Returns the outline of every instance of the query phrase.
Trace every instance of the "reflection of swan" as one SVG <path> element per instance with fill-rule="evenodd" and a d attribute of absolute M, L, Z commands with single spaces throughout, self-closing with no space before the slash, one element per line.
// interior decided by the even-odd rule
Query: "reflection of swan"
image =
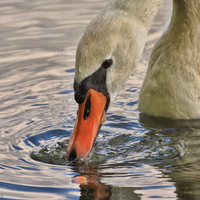
<path fill-rule="evenodd" d="M 110 173 L 102 173 L 98 166 L 78 166 L 78 165 L 73 168 L 75 172 L 81 174 L 72 178 L 74 183 L 76 183 L 80 184 L 81 197 L 84 199 L 90 197 L 90 199 L 100 200 L 101 199 L 117 200 L 120 199 L 139 200 L 141 199 L 138 194 L 135 193 L 134 190 L 139 189 L 133 186 L 127 186 L 128 184 L 123 187 L 118 185 L 118 186 L 112 184 L 108 184 L 102 183 L 100 179 L 104 176 L 104 177 L 108 176 L 112 179 L 120 174 L 121 176 L 126 175 L 121 173 L 116 174 Z"/>
<path fill-rule="evenodd" d="M 128 77 L 140 59 L 144 46 L 147 33 L 151 23 L 157 12 L 164 0 L 111 0 L 104 10 L 89 24 L 78 46 L 76 57 L 76 64 L 74 85 L 75 93 L 75 98 L 79 106 L 78 116 L 76 121 L 74 130 L 68 146 L 67 154 L 70 159 L 82 156 L 87 156 L 91 150 L 103 117 L 103 121 L 106 120 L 104 116 L 110 101 L 112 102 L 125 81 Z M 199 0 L 173 0 L 173 12 L 171 22 L 168 29 L 155 46 L 151 56 L 151 59 L 143 85 L 140 93 L 139 102 L 139 109 L 144 112 L 153 115 L 177 118 L 195 118 L 200 117 L 200 90 L 199 67 L 200 61 L 198 40 L 200 36 L 197 32 L 199 28 L 198 24 L 200 19 L 199 10 L 200 5 Z"/>
<path fill-rule="evenodd" d="M 150 153 L 150 155 L 146 157 L 147 162 L 150 162 L 151 158 L 153 161 L 153 166 L 160 169 L 165 177 L 171 182 L 173 182 L 176 188 L 177 199 L 191 199 L 195 200 L 199 199 L 200 193 L 200 185 L 198 184 L 200 179 L 200 173 L 199 169 L 200 159 L 200 147 L 199 149 L 200 141 L 200 131 L 199 120 L 176 120 L 150 116 L 142 114 L 140 114 L 140 122 L 149 132 L 145 136 L 146 145 L 143 141 L 143 145 L 146 146 Z M 158 134 L 161 139 L 159 143 L 157 138 Z M 151 145 L 152 141 L 153 141 L 155 145 Z"/>
<path fill-rule="evenodd" d="M 98 162 L 98 164 L 94 162 L 86 165 L 79 165 L 75 164 L 71 169 L 75 172 L 76 177 L 73 177 L 73 182 L 80 184 L 82 198 L 89 196 L 97 199 L 103 196 L 110 200 L 115 199 L 132 199 L 136 200 L 149 198 L 156 199 L 156 196 L 165 199 L 170 199 L 170 198 L 182 200 L 190 199 L 195 200 L 199 200 L 200 192 L 200 184 L 198 184 L 200 179 L 200 172 L 199 168 L 200 162 L 200 147 L 200 129 L 199 120 L 176 120 L 150 116 L 144 114 L 140 114 L 139 119 L 140 123 L 147 131 L 142 140 L 138 140 L 138 153 L 142 151 L 142 158 L 135 157 L 136 154 L 130 152 L 131 157 L 125 163 L 124 160 L 115 163 L 107 162 L 103 164 Z M 154 197 L 150 195 L 155 195 Z"/>

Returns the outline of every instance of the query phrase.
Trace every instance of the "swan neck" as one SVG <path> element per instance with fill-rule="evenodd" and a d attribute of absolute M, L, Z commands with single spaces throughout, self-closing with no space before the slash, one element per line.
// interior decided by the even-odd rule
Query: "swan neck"
<path fill-rule="evenodd" d="M 179 23 L 179 25 L 183 24 L 184 25 L 188 25 L 186 26 L 193 25 L 191 24 L 198 22 L 196 21 L 200 21 L 200 11 L 199 13 L 200 7 L 200 0 L 173 0 L 173 12 L 172 19 L 173 19 Z"/>

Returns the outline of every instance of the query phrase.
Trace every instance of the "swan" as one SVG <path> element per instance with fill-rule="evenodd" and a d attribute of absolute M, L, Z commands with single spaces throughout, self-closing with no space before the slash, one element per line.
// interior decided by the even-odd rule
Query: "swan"
<path fill-rule="evenodd" d="M 106 119 L 106 112 L 109 106 L 113 101 L 124 83 L 138 63 L 143 51 L 147 34 L 152 21 L 157 13 L 164 0 L 111 0 L 108 4 L 92 22 L 87 27 L 78 45 L 76 55 L 74 86 L 75 95 L 75 99 L 78 104 L 78 110 L 77 117 L 67 150 L 67 159 L 72 160 L 81 157 L 87 157 L 91 152 L 96 137 L 101 125 Z M 200 36 L 199 32 L 200 8 L 200 0 L 173 0 L 173 11 L 170 25 L 166 31 L 156 44 L 152 52 L 148 68 L 139 96 L 139 101 L 138 106 L 140 111 L 151 115 L 181 119 L 200 118 L 200 49 L 199 44 Z"/>
<path fill-rule="evenodd" d="M 139 109 L 143 112 L 151 115 L 167 117 L 178 119 L 192 119 L 200 117 L 200 34 L 199 36 L 200 28 L 200 16 L 199 12 L 200 4 L 199 0 L 190 1 L 188 0 L 174 0 L 173 7 L 173 12 L 170 25 L 164 34 L 156 44 L 152 51 L 148 68 L 146 74 L 139 96 Z"/>

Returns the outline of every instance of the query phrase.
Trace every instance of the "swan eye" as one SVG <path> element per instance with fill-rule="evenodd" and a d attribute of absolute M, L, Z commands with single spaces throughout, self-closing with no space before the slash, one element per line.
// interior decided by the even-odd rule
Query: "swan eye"
<path fill-rule="evenodd" d="M 102 65 L 105 69 L 109 68 L 113 63 L 113 61 L 110 57 L 110 59 L 105 60 Z"/>

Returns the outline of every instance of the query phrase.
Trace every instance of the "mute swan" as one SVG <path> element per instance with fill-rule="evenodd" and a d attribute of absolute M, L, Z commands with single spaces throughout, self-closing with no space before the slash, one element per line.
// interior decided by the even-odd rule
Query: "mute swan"
<path fill-rule="evenodd" d="M 78 104 L 78 114 L 67 150 L 67 155 L 68 159 L 74 159 L 80 157 L 85 157 L 89 154 L 91 150 L 101 124 L 105 121 L 105 114 L 108 108 L 110 101 L 112 102 L 125 81 L 139 61 L 144 48 L 146 36 L 152 21 L 157 13 L 164 0 L 111 0 L 108 4 L 92 22 L 88 26 L 78 45 L 76 56 L 76 62 L 74 83 L 75 99 Z M 139 97 L 139 109 L 145 113 L 158 116 L 187 119 L 200 117 L 200 69 L 199 40 L 200 0 L 173 0 L 173 12 L 170 25 L 168 29 L 154 47 L 147 72 Z"/>
<path fill-rule="evenodd" d="M 187 0 L 174 0 L 172 17 L 171 22 L 167 30 L 156 44 L 152 52 L 146 75 L 139 96 L 139 110 L 152 115 L 174 118 L 181 119 L 191 119 L 200 117 L 200 16 L 199 12 L 200 6 L 200 1 L 198 0 L 191 1 Z"/>

